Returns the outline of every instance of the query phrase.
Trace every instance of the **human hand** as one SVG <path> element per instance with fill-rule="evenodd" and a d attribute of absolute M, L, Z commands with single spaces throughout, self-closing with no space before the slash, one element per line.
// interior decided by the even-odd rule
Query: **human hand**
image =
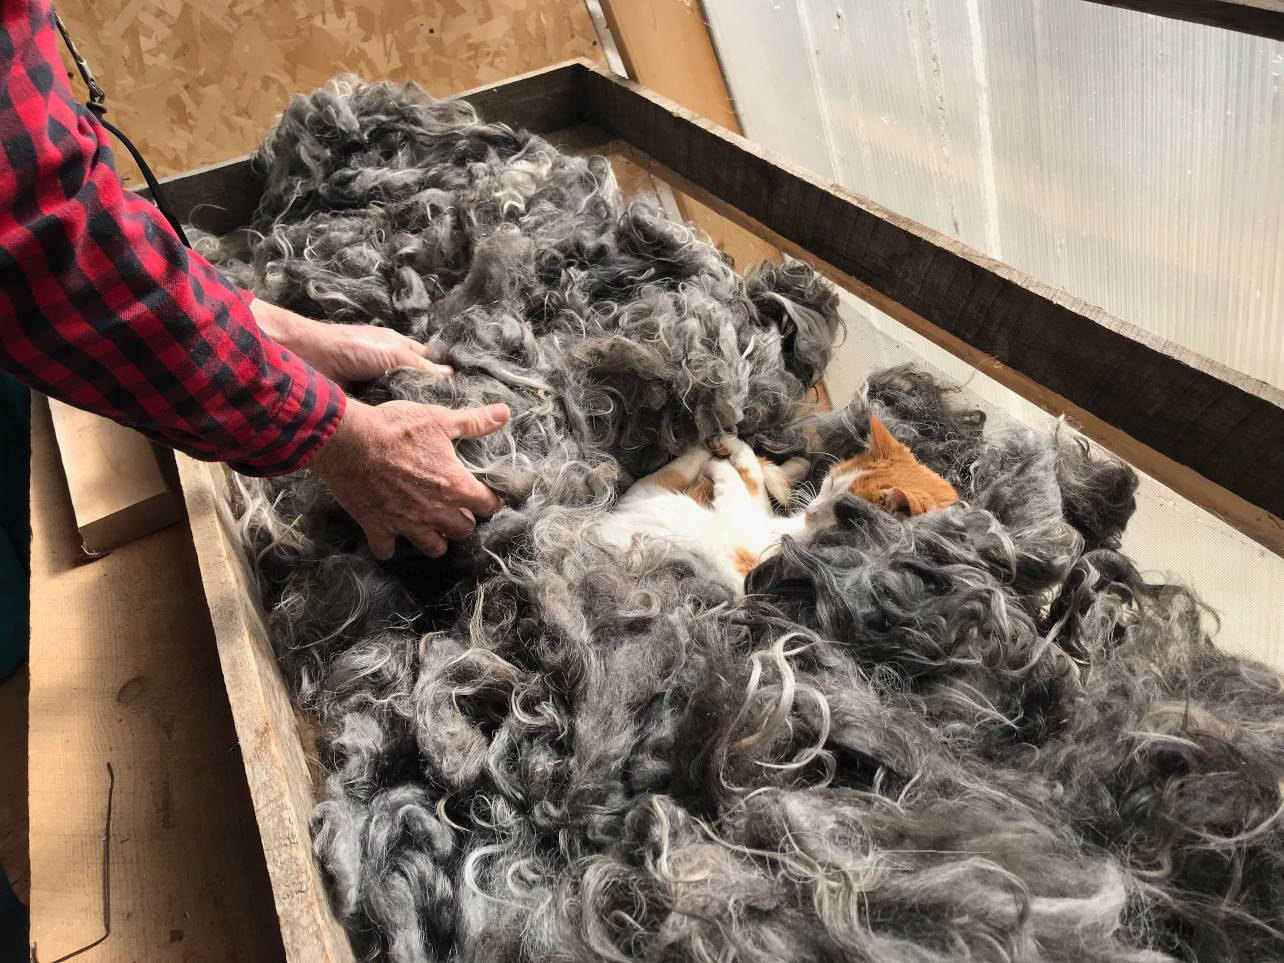
<path fill-rule="evenodd" d="M 398 367 L 412 367 L 442 375 L 452 374 L 450 367 L 434 363 L 428 356 L 426 346 L 391 329 L 372 325 L 331 324 L 308 319 L 256 297 L 249 306 L 261 330 L 325 376 L 341 384 L 372 380 Z"/>
<path fill-rule="evenodd" d="M 350 398 L 344 415 L 330 440 L 317 453 L 308 467 L 325 480 L 338 503 L 362 526 L 374 556 L 384 561 L 392 556 L 397 536 L 404 536 L 429 557 L 439 557 L 447 550 L 447 540 L 461 540 L 471 535 L 478 517 L 488 517 L 502 506 L 502 502 L 462 466 L 452 445 L 455 439 L 483 437 L 501 428 L 510 419 L 510 410 L 502 403 L 463 411 L 399 400 L 372 407 Z"/>

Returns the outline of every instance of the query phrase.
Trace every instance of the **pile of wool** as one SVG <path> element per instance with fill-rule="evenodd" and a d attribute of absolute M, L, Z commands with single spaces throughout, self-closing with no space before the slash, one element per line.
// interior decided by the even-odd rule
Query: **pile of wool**
<path fill-rule="evenodd" d="M 607 159 L 564 155 L 541 138 L 483 122 L 466 103 L 435 101 L 419 89 L 343 82 L 294 101 L 258 152 L 267 187 L 253 231 L 199 243 L 239 281 L 272 301 L 314 317 L 388 325 L 434 346 L 454 378 L 398 371 L 362 389 L 365 400 L 408 399 L 462 407 L 503 401 L 514 411 L 508 430 L 458 446 L 461 456 L 509 505 L 439 561 L 406 550 L 377 564 L 354 525 L 308 472 L 272 481 L 238 479 L 240 519 L 283 672 L 299 705 L 322 727 L 326 789 L 315 810 L 314 849 L 359 957 L 410 963 L 432 960 L 1255 960 L 1284 955 L 1284 682 L 1271 671 L 1213 648 L 1207 612 L 1186 588 L 1146 582 L 1117 548 L 1137 487 L 1132 471 L 1069 440 L 993 430 L 928 376 L 905 368 L 878 373 L 843 411 L 808 412 L 804 398 L 825 368 L 839 328 L 834 291 L 803 263 L 766 263 L 744 277 L 696 231 L 663 218 L 652 199 L 621 197 Z M 841 505 L 839 525 L 805 544 L 792 542 L 750 574 L 740 601 L 680 550 L 654 545 L 622 555 L 597 541 L 590 528 L 632 481 L 694 443 L 731 431 L 781 458 L 809 450 L 817 473 L 863 446 L 872 412 L 963 495 L 949 510 L 902 521 L 852 497 Z"/>

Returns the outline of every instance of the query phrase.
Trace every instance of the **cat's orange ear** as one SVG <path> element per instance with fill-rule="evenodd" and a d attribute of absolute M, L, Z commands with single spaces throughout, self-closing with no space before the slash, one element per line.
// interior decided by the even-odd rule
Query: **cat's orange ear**
<path fill-rule="evenodd" d="M 876 457 L 887 457 L 898 451 L 902 450 L 904 446 L 894 438 L 890 432 L 877 417 L 871 415 L 870 426 L 871 424 L 870 439 L 867 454 Z"/>
<path fill-rule="evenodd" d="M 881 501 L 882 507 L 891 514 L 903 517 L 907 517 L 923 513 L 923 505 L 917 497 L 909 494 L 900 488 L 892 488 L 883 495 Z"/>

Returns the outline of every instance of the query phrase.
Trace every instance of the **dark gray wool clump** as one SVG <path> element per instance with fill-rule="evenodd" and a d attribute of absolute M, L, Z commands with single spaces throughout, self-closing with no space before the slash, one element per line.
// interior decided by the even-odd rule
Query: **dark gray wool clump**
<path fill-rule="evenodd" d="M 466 103 L 435 101 L 418 89 L 346 82 L 295 100 L 257 154 L 268 185 L 253 232 L 201 245 L 260 295 L 315 318 L 389 325 L 434 346 L 454 378 L 398 371 L 362 389 L 365 400 L 408 399 L 461 407 L 502 401 L 513 409 L 511 428 L 458 449 L 509 505 L 440 561 L 404 551 L 386 565 L 372 560 L 356 527 L 308 472 L 272 481 L 239 480 L 239 512 L 282 669 L 299 704 L 321 727 L 326 787 L 315 812 L 314 850 L 360 957 L 379 960 L 1012 961 L 1266 960 L 1284 957 L 1284 687 L 1278 674 L 1213 648 L 1208 614 L 1185 587 L 1147 583 L 1118 548 L 1137 485 L 1131 470 L 1068 440 L 991 429 L 927 375 L 906 368 L 880 372 L 845 410 L 802 415 L 806 393 L 825 369 L 838 328 L 835 292 L 807 266 L 788 260 L 740 275 L 694 230 L 662 218 L 653 199 L 622 197 L 605 158 L 567 156 L 539 137 L 483 122 Z M 782 457 L 810 449 L 818 480 L 833 460 L 862 449 L 872 412 L 963 495 L 949 510 L 901 521 L 851 497 L 831 531 L 785 548 L 750 574 L 744 601 L 706 577 L 699 561 L 661 544 L 622 555 L 598 543 L 589 529 L 633 480 L 692 444 L 731 431 Z"/>

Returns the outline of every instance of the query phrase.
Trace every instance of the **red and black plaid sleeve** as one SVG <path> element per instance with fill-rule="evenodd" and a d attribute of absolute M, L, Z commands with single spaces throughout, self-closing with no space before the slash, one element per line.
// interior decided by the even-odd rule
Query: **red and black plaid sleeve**
<path fill-rule="evenodd" d="M 201 257 L 185 248 L 155 207 L 122 188 L 104 129 L 73 96 L 58 56 L 49 0 L 2 0 L 3 28 L 0 32 L 0 142 L 7 162 L 0 168 L 0 368 L 46 394 L 134 427 L 161 442 L 203 459 L 227 461 L 247 474 L 275 475 L 300 468 L 332 433 L 345 408 L 342 390 L 260 332 L 244 295 Z"/>

